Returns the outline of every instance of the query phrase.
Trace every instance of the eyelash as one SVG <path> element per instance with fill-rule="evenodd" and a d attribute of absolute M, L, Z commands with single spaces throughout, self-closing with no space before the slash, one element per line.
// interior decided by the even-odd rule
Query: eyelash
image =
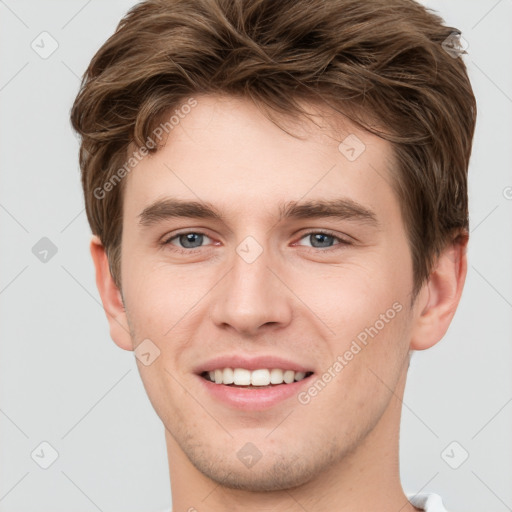
<path fill-rule="evenodd" d="M 313 234 L 322 234 L 333 238 L 340 243 L 338 243 L 331 247 L 323 248 L 307 247 L 314 252 L 322 252 L 338 250 L 345 246 L 352 245 L 352 242 L 338 236 L 327 230 L 311 230 L 311 231 L 304 233 L 299 240 L 304 238 Z M 161 246 L 173 246 L 172 251 L 174 251 L 183 254 L 194 254 L 198 251 L 204 248 L 204 246 L 190 249 L 177 247 L 170 243 L 171 241 L 183 235 L 192 234 L 202 235 L 211 238 L 206 233 L 199 231 L 184 231 L 186 232 L 177 233 L 161 242 Z"/>

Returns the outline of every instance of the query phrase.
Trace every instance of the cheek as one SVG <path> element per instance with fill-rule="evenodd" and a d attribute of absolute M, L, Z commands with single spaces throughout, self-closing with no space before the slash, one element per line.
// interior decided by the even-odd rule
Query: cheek
<path fill-rule="evenodd" d="M 198 302 L 205 293 L 205 289 L 208 285 L 208 277 L 204 271 L 199 271 L 191 266 L 187 269 L 183 266 L 178 266 L 163 262 L 153 262 L 148 258 L 129 257 L 125 259 L 125 265 L 123 269 L 129 277 L 124 288 L 127 308 L 135 328 L 141 334 L 141 329 L 158 337 L 165 337 L 181 319 L 185 320 Z"/>
<path fill-rule="evenodd" d="M 339 318 L 337 336 L 329 342 L 329 355 L 325 360 L 322 373 L 318 375 L 310 388 L 306 390 L 306 396 L 302 396 L 302 404 L 308 401 L 316 411 L 329 411 L 333 421 L 337 422 L 338 433 L 357 434 L 364 424 L 370 425 L 382 413 L 392 397 L 390 389 L 394 389 L 403 369 L 403 364 L 407 356 L 409 319 L 406 307 L 395 300 L 388 308 L 368 307 L 363 314 L 359 309 L 348 311 Z M 357 423 L 352 420 L 358 418 Z"/>
<path fill-rule="evenodd" d="M 300 316 L 305 316 L 321 328 L 325 338 L 325 344 L 321 351 L 323 367 L 336 375 L 334 388 L 341 400 L 347 400 L 347 390 L 355 390 L 357 396 L 363 393 L 368 397 L 374 392 L 386 391 L 369 369 L 371 369 L 386 382 L 395 380 L 408 349 L 408 337 L 410 333 L 410 320 L 408 315 L 410 286 L 412 282 L 406 272 L 401 273 L 399 269 L 407 265 L 406 261 L 399 261 L 400 256 L 385 258 L 375 252 L 374 258 L 366 260 L 365 264 L 331 268 L 322 271 L 322 275 L 309 274 L 295 282 L 293 289 L 307 307 Z M 337 370 L 333 367 L 338 361 Z"/>
<path fill-rule="evenodd" d="M 356 263 L 355 259 L 342 265 L 329 265 L 289 270 L 284 280 L 291 283 L 294 292 L 311 311 L 315 312 L 331 329 L 330 335 L 342 339 L 353 336 L 359 331 L 372 324 L 396 302 L 403 304 L 412 283 L 406 273 L 399 270 L 404 264 L 390 254 L 383 256 L 383 251 L 374 251 L 371 255 L 366 254 L 364 260 Z"/>

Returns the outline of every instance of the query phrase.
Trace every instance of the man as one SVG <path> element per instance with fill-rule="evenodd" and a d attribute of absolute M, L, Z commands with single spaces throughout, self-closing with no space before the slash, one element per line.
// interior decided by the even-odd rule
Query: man
<path fill-rule="evenodd" d="M 87 213 L 93 233 L 91 249 L 99 292 L 107 315 L 112 339 L 123 349 L 134 350 L 145 389 L 165 427 L 174 511 L 381 511 L 445 510 L 439 495 L 405 495 L 399 480 L 398 447 L 401 405 L 411 351 L 427 349 L 443 338 L 457 308 L 465 280 L 468 231 L 467 177 L 477 106 L 457 44 L 457 31 L 413 0 L 289 0 L 151 0 L 135 5 L 91 61 L 70 117 L 81 138 L 80 160 Z"/>

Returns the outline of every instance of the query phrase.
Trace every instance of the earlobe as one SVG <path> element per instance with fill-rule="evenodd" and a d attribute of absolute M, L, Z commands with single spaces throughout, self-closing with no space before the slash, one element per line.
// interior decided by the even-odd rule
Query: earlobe
<path fill-rule="evenodd" d="M 116 344 L 121 348 L 125 350 L 133 350 L 133 346 L 121 293 L 114 281 L 110 271 L 108 259 L 103 245 L 97 236 L 93 234 L 90 244 L 90 250 L 95 268 L 96 276 L 96 283 L 109 324 L 111 337 Z"/>
<path fill-rule="evenodd" d="M 467 235 L 457 238 L 444 249 L 438 258 L 437 263 L 428 280 L 420 291 L 416 305 L 418 309 L 410 345 L 410 350 L 423 350 L 431 347 L 441 340 L 447 331 L 458 306 L 464 285 L 467 271 L 467 260 L 466 253 L 468 238 Z"/>

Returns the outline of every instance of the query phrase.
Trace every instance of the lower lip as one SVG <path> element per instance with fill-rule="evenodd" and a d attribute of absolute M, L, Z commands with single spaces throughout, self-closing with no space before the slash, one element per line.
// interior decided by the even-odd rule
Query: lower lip
<path fill-rule="evenodd" d="M 293 396 L 297 396 L 301 388 L 308 385 L 313 374 L 301 380 L 288 384 L 275 385 L 271 387 L 259 389 L 249 388 L 242 388 L 214 383 L 198 375 L 198 377 L 205 389 L 210 394 L 216 399 L 237 409 L 250 411 L 267 409 Z"/>

